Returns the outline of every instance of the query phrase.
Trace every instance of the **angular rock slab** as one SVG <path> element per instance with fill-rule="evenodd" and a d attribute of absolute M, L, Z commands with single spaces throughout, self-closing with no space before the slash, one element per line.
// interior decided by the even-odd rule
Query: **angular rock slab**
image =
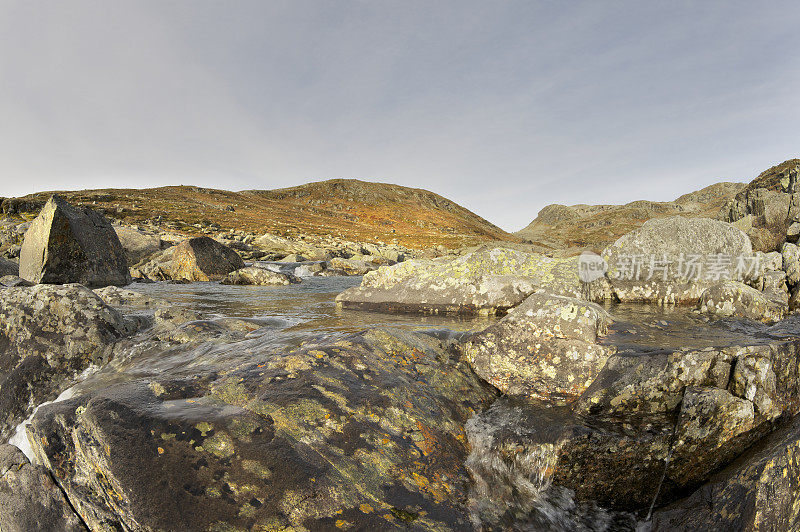
<path fill-rule="evenodd" d="M 113 285 L 121 286 L 129 284 L 131 280 L 124 251 L 110 222 L 102 215 L 88 208 L 80 209 L 73 207 L 60 196 L 54 195 L 47 202 L 26 233 L 20 255 L 19 276 L 31 282 L 55 284 L 79 283 L 87 286 L 98 287 Z"/>
<path fill-rule="evenodd" d="M 205 530 L 213 529 L 337 529 L 403 530 L 412 529 L 463 530 L 470 526 L 465 504 L 469 480 L 463 464 L 468 454 L 463 423 L 494 400 L 495 394 L 431 336 L 376 330 L 281 353 L 254 352 L 248 365 L 220 376 L 210 374 L 187 380 L 135 381 L 41 408 L 33 420 L 30 435 L 36 456 L 51 469 L 72 503 L 92 529 L 104 528 Z"/>
<path fill-rule="evenodd" d="M 11 445 L 0 444 L 0 530 L 8 532 L 52 531 L 75 532 L 88 530 L 70 506 L 59 487 L 44 467 L 30 464 L 28 458 L 17 448 Z"/>
<path fill-rule="evenodd" d="M 641 228 L 622 237 L 605 249 L 602 255 L 608 265 L 607 275 L 615 297 L 624 302 L 643 302 L 677 304 L 696 304 L 704 290 L 716 282 L 727 279 L 739 281 L 755 280 L 761 276 L 760 258 L 753 254 L 750 240 L 745 233 L 725 222 L 702 218 L 688 219 L 676 216 L 648 220 Z M 701 264 L 699 270 L 694 266 L 697 262 Z"/>
<path fill-rule="evenodd" d="M 463 347 L 464 356 L 479 376 L 505 393 L 513 395 L 523 395 L 546 401 L 561 402 L 576 398 L 590 385 L 603 368 L 609 355 L 614 352 L 614 347 L 597 345 L 597 337 L 606 333 L 610 316 L 601 306 L 578 299 L 543 293 L 529 295 L 526 300 L 498 322 L 473 336 Z"/>
<path fill-rule="evenodd" d="M 346 290 L 336 298 L 337 304 L 344 308 L 419 313 L 502 314 L 519 304 L 532 293 L 545 290 L 552 293 L 594 301 L 601 301 L 611 296 L 604 278 L 591 283 L 583 283 L 579 276 L 578 258 L 559 259 L 502 248 L 480 248 L 473 252 L 455 259 L 411 260 L 365 274 L 361 286 Z"/>
<path fill-rule="evenodd" d="M 38 285 L 31 287 L 19 287 L 0 290 L 0 415 L 0 438 L 7 438 L 15 426 L 29 415 L 35 406 L 47 400 L 52 400 L 67 386 L 76 375 L 94 363 L 100 366 L 110 355 L 106 348 L 129 332 L 120 313 L 109 307 L 92 291 L 80 285 Z"/>

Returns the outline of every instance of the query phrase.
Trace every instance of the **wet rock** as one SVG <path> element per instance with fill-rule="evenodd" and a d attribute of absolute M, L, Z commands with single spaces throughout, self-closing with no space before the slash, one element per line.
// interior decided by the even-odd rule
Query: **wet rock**
<path fill-rule="evenodd" d="M 700 297 L 699 312 L 715 314 L 723 316 L 732 316 L 768 322 L 773 322 L 784 318 L 788 311 L 788 299 L 780 300 L 776 297 L 773 299 L 766 294 L 740 282 L 732 281 L 723 281 L 705 290 Z"/>
<path fill-rule="evenodd" d="M 78 283 L 88 286 L 126 285 L 131 282 L 124 251 L 112 226 L 104 216 L 87 208 L 77 209 L 57 195 L 50 198 L 27 232 L 21 249 L 19 275 L 30 282 L 55 284 Z"/>
<path fill-rule="evenodd" d="M 152 255 L 161 251 L 162 240 L 158 235 L 150 234 L 131 228 L 119 226 L 114 226 L 114 229 L 119 239 L 124 251 L 128 265 L 134 265 Z"/>
<path fill-rule="evenodd" d="M 518 305 L 533 292 L 545 290 L 556 294 L 596 301 L 611 296 L 604 278 L 588 284 L 579 279 L 578 258 L 558 259 L 501 248 L 482 248 L 456 259 L 410 260 L 366 274 L 360 287 L 350 288 L 337 297 L 337 303 L 344 308 L 425 313 L 501 314 Z"/>
<path fill-rule="evenodd" d="M 474 336 L 463 348 L 464 355 L 478 375 L 505 393 L 515 395 L 524 395 L 548 401 L 562 401 L 576 398 L 590 385 L 603 367 L 613 348 L 596 344 L 598 336 L 605 334 L 610 317 L 602 307 L 579 299 L 542 293 L 531 295 L 500 321 Z"/>
<path fill-rule="evenodd" d="M 740 230 L 726 223 L 705 218 L 689 219 L 677 216 L 647 220 L 641 228 L 622 237 L 604 250 L 603 257 L 608 265 L 608 275 L 614 295 L 621 301 L 679 304 L 697 304 L 702 293 L 710 286 L 722 280 L 748 281 L 757 279 L 761 274 L 748 237 Z"/>
<path fill-rule="evenodd" d="M 800 419 L 796 418 L 760 442 L 727 468 L 714 476 L 689 497 L 655 512 L 651 523 L 644 524 L 642 529 L 654 532 L 712 530 L 794 530 L 800 518 Z"/>
<path fill-rule="evenodd" d="M 7 438 L 14 427 L 31 413 L 36 405 L 54 398 L 65 389 L 76 375 L 92 364 L 102 365 L 109 354 L 106 348 L 129 332 L 120 313 L 106 305 L 91 290 L 79 285 L 38 285 L 30 288 L 10 288 L 0 291 L 0 359 L 0 439 Z"/>
<path fill-rule="evenodd" d="M 463 464 L 468 452 L 462 424 L 494 399 L 494 394 L 431 336 L 383 331 L 372 331 L 281 353 L 254 352 L 249 364 L 219 376 L 211 375 L 185 380 L 132 381 L 41 408 L 32 421 L 31 438 L 36 456 L 52 471 L 72 503 L 92 529 L 112 528 L 206 530 L 210 528 L 265 529 L 330 529 L 341 528 L 393 530 L 418 529 L 461 530 L 470 527 L 465 505 L 469 479 Z"/>
<path fill-rule="evenodd" d="M 197 237 L 186 240 L 157 254 L 150 259 L 139 263 L 130 269 L 134 277 L 142 277 L 157 281 L 162 280 L 185 281 L 190 282 L 220 280 L 233 271 L 246 267 L 240 256 L 233 250 L 208 237 Z"/>
<path fill-rule="evenodd" d="M 87 530 L 85 526 L 69 505 L 62 492 L 44 467 L 30 464 L 28 458 L 16 447 L 0 443 L 0 528 L 5 532 L 56 531 L 74 532 Z"/>
<path fill-rule="evenodd" d="M 232 285 L 248 285 L 271 286 L 282 286 L 302 282 L 299 278 L 292 275 L 270 271 L 264 268 L 256 267 L 244 267 L 229 274 L 220 281 L 221 284 Z"/>
<path fill-rule="evenodd" d="M 13 261 L 2 258 L 0 258 L 0 276 L 19 276 L 19 264 Z"/>

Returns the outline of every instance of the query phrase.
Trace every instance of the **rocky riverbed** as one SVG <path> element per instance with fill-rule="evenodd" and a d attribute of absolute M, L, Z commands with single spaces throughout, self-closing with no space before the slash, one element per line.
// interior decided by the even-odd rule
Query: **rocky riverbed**
<path fill-rule="evenodd" d="M 790 246 L 781 253 L 754 251 L 748 235 L 728 223 L 707 219 L 659 218 L 620 238 L 600 254 L 560 259 L 493 244 L 456 256 L 385 261 L 366 272 L 332 258 L 251 261 L 218 239 L 197 236 L 134 258 L 121 238 L 111 246 L 111 259 L 99 243 L 117 233 L 103 217 L 53 198 L 25 234 L 17 277 L 0 278 L 0 437 L 0 529 L 7 530 L 792 530 L 800 525 L 800 428 L 800 318 L 791 312 L 800 261 Z"/>

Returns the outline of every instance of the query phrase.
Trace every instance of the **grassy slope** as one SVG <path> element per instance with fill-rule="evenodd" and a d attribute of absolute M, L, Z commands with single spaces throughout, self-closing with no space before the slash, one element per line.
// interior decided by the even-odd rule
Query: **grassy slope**
<path fill-rule="evenodd" d="M 337 179 L 276 190 L 235 192 L 188 186 L 172 186 L 150 189 L 109 189 L 59 192 L 71 202 L 103 209 L 109 215 L 129 223 L 142 223 L 160 215 L 163 222 L 182 222 L 189 225 L 216 223 L 223 229 L 241 229 L 261 234 L 269 232 L 288 236 L 303 235 L 331 235 L 349 240 L 369 242 L 397 242 L 408 247 L 421 248 L 439 245 L 455 247 L 491 240 L 519 240 L 470 211 L 432 192 L 395 185 Z M 43 192 L 19 198 L 27 203 L 43 203 L 52 192 Z"/>

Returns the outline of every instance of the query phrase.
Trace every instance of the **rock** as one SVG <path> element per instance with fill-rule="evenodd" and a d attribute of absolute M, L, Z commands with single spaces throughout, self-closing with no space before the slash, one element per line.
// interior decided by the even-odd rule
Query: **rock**
<path fill-rule="evenodd" d="M 5 275 L 2 277 L 0 277 L 0 284 L 4 287 L 27 287 L 34 286 L 32 283 L 15 275 Z"/>
<path fill-rule="evenodd" d="M 785 243 L 781 249 L 782 261 L 782 268 L 786 274 L 787 282 L 791 288 L 799 284 L 800 284 L 800 249 L 797 245 L 789 243 Z"/>
<path fill-rule="evenodd" d="M 790 208 L 796 212 L 796 205 L 792 195 L 783 192 L 761 188 L 751 188 L 738 194 L 736 199 L 723 208 L 722 220 L 731 223 L 746 233 L 750 239 L 755 250 L 766 252 L 778 250 L 785 241 L 789 222 Z"/>
<path fill-rule="evenodd" d="M 425 313 L 501 314 L 518 305 L 533 292 L 546 290 L 552 293 L 594 301 L 606 299 L 610 295 L 605 279 L 600 279 L 592 283 L 584 283 L 580 280 L 578 258 L 558 259 L 501 248 L 480 249 L 456 259 L 410 260 L 366 274 L 360 286 L 345 291 L 335 298 L 341 307 L 385 311 L 403 311 Z"/>
<path fill-rule="evenodd" d="M 72 509 L 60 489 L 44 467 L 30 464 L 28 458 L 17 448 L 11 445 L 0 444 L 0 528 L 5 532 L 28 532 L 37 530 L 46 531 L 85 531 L 86 527 Z"/>
<path fill-rule="evenodd" d="M 159 299 L 155 299 L 140 293 L 133 290 L 122 289 L 114 286 L 111 286 L 100 289 L 93 290 L 95 294 L 101 298 L 107 305 L 117 307 L 154 308 L 170 306 L 168 302 Z"/>
<path fill-rule="evenodd" d="M 800 309 L 800 284 L 791 290 L 790 296 L 788 304 L 790 312 L 794 312 Z"/>
<path fill-rule="evenodd" d="M 787 229 L 786 239 L 788 242 L 797 243 L 800 238 L 800 223 L 796 222 L 792 222 Z"/>
<path fill-rule="evenodd" d="M 110 355 L 106 348 L 129 332 L 120 313 L 105 305 L 101 299 L 90 290 L 80 285 L 38 285 L 30 288 L 10 288 L 0 291 L 0 345 L 4 349 L 0 361 L 0 439 L 7 438 L 17 424 L 28 416 L 36 405 L 54 398 L 67 387 L 74 377 L 92 364 L 101 365 Z"/>
<path fill-rule="evenodd" d="M 299 265 L 294 271 L 294 275 L 300 277 L 307 277 L 311 276 L 320 275 L 326 268 L 326 264 L 323 262 L 314 262 L 316 263 L 311 263 Z"/>
<path fill-rule="evenodd" d="M 702 293 L 710 286 L 722 280 L 749 281 L 760 277 L 759 262 L 753 254 L 750 242 L 746 234 L 727 223 L 703 218 L 689 219 L 677 216 L 649 220 L 639 229 L 620 238 L 602 253 L 608 265 L 608 276 L 615 296 L 622 302 L 644 302 L 678 304 L 697 304 Z"/>
<path fill-rule="evenodd" d="M 59 196 L 55 195 L 50 198 L 27 232 L 21 249 L 19 275 L 30 282 L 55 284 L 78 283 L 93 287 L 112 285 L 128 285 L 131 281 L 123 249 L 113 228 L 104 216 L 88 208 L 76 209 Z"/>
<path fill-rule="evenodd" d="M 784 271 L 766 271 L 763 276 L 763 285 L 761 291 L 771 295 L 779 296 L 780 294 L 781 299 L 788 298 L 789 293 L 786 279 L 786 275 Z"/>
<path fill-rule="evenodd" d="M 282 286 L 302 282 L 299 278 L 295 276 L 271 271 L 263 268 L 255 267 L 245 267 L 231 273 L 221 280 L 221 284 L 232 285 L 249 285 L 272 286 Z"/>
<path fill-rule="evenodd" d="M 772 251 L 774 252 L 765 253 L 761 255 L 761 259 L 763 266 L 764 272 L 777 271 L 783 271 L 782 260 L 782 254 L 778 251 Z"/>
<path fill-rule="evenodd" d="M 378 269 L 373 263 L 362 260 L 352 258 L 348 259 L 338 258 L 332 258 L 328 263 L 328 267 L 329 269 L 342 271 L 349 275 L 364 275 L 369 272 Z"/>
<path fill-rule="evenodd" d="M 773 300 L 764 293 L 737 281 L 724 281 L 706 289 L 701 296 L 699 306 L 700 312 L 715 314 L 728 317 L 732 316 L 767 322 L 777 321 L 785 317 L 788 312 L 788 300 Z"/>
<path fill-rule="evenodd" d="M 113 227 L 119 239 L 124 251 L 128 265 L 132 266 L 152 255 L 161 251 L 161 240 L 159 236 L 145 233 L 134 229 L 118 226 Z"/>
<path fill-rule="evenodd" d="M 713 530 L 794 530 L 799 519 L 800 495 L 800 418 L 796 418 L 760 442 L 734 463 L 714 476 L 704 485 L 687 498 L 656 511 L 646 529 L 653 532 Z"/>
<path fill-rule="evenodd" d="M 0 257 L 0 276 L 19 276 L 19 265 L 15 262 Z"/>
<path fill-rule="evenodd" d="M 91 529 L 297 529 L 322 530 L 350 527 L 363 530 L 465 530 L 470 526 L 465 505 L 469 479 L 463 464 L 468 452 L 463 427 L 467 418 L 484 409 L 495 396 L 464 364 L 457 361 L 432 336 L 375 330 L 280 353 L 257 350 L 246 365 L 221 375 L 208 375 L 185 379 L 136 380 L 42 407 L 32 421 L 31 438 L 35 455 L 49 468 Z M 243 348 L 235 343 L 227 348 L 237 350 Z"/>
<path fill-rule="evenodd" d="M 279 262 L 295 263 L 299 262 L 303 262 L 307 260 L 304 256 L 300 255 L 301 254 L 292 253 L 279 260 Z"/>
<path fill-rule="evenodd" d="M 240 256 L 233 250 L 208 237 L 196 237 L 183 241 L 176 245 L 161 252 L 150 259 L 136 264 L 132 269 L 133 276 L 147 278 L 155 281 L 162 280 L 169 280 L 190 282 L 220 280 L 233 271 L 246 267 Z"/>
<path fill-rule="evenodd" d="M 500 321 L 473 336 L 463 349 L 464 356 L 479 376 L 506 394 L 523 395 L 547 401 L 558 402 L 575 398 L 583 392 L 600 372 L 613 348 L 597 345 L 597 337 L 606 333 L 610 316 L 601 306 L 577 299 L 543 293 L 537 293 L 530 296 Z"/>

